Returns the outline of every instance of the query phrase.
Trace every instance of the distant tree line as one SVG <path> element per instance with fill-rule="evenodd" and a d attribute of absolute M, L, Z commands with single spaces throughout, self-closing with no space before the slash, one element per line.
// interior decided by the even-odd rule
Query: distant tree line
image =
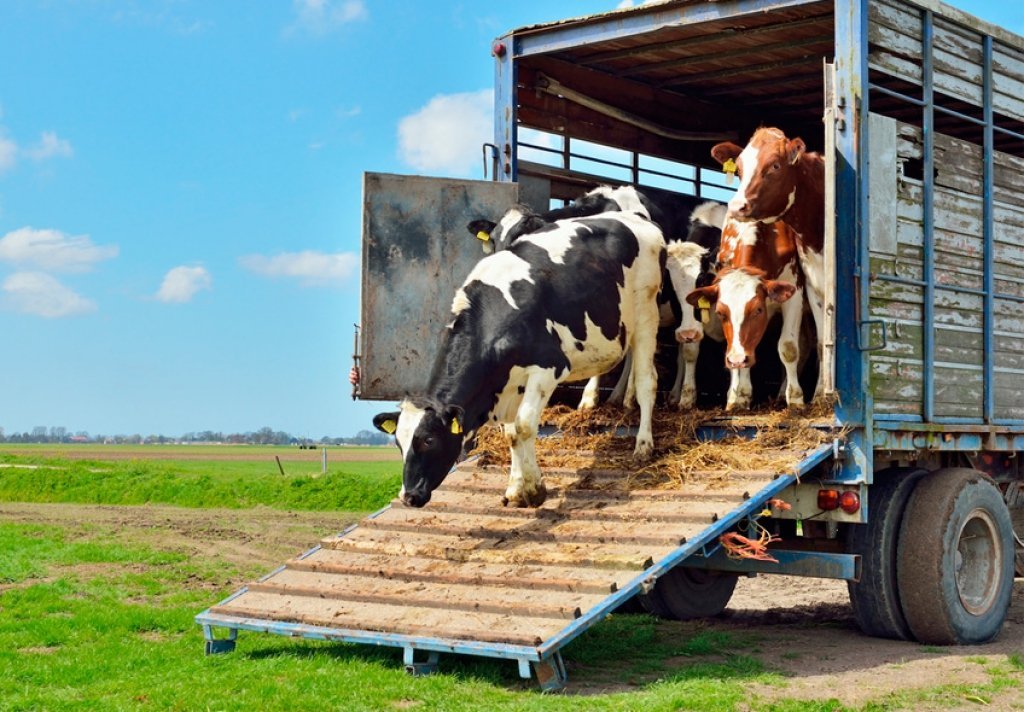
<path fill-rule="evenodd" d="M 227 434 L 209 430 L 185 433 L 179 437 L 160 435 L 122 434 L 110 435 L 100 434 L 92 435 L 85 431 L 72 431 L 64 427 L 37 426 L 30 431 L 6 433 L 0 426 L 0 442 L 17 443 L 55 443 L 148 444 L 211 443 L 269 445 L 290 445 L 312 447 L 319 445 L 382 445 L 391 443 L 391 437 L 377 431 L 361 430 L 352 437 L 336 437 L 326 436 L 316 439 L 295 436 L 283 431 L 276 431 L 267 426 L 253 432 Z"/>

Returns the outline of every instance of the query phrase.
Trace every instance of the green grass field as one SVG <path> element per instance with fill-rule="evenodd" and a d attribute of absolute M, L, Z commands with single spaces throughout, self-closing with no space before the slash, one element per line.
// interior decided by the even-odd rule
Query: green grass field
<path fill-rule="evenodd" d="M 142 504 L 167 504 L 186 507 L 213 507 L 246 508 L 256 506 L 322 511 L 372 511 L 388 503 L 401 487 L 401 465 L 390 448 L 332 448 L 328 453 L 328 472 L 322 475 L 320 453 L 289 448 L 241 446 L 122 446 L 115 446 L 115 459 L 99 459 L 112 447 L 75 446 L 61 449 L 54 446 L 1 445 L 0 450 L 0 501 L 137 505 Z M 286 475 L 281 475 L 275 456 L 280 458 Z"/>
<path fill-rule="evenodd" d="M 293 553 L 389 501 L 398 491 L 401 470 L 393 451 L 331 454 L 328 474 L 319 474 L 319 458 L 286 462 L 282 477 L 273 458 L 277 448 L 246 448 L 227 457 L 221 448 L 165 452 L 133 448 L 104 459 L 98 450 L 59 452 L 29 447 L 1 447 L 0 466 L 0 710 L 250 710 L 742 710 L 939 709 L 997 703 L 1024 686 L 1024 658 L 1020 653 L 979 658 L 985 680 L 968 684 L 954 681 L 925 690 L 882 693 L 864 704 L 843 708 L 826 686 L 814 697 L 786 695 L 788 678 L 777 670 L 778 661 L 816 655 L 817 631 L 806 633 L 804 647 L 791 648 L 763 628 L 659 621 L 644 615 L 613 615 L 563 649 L 570 679 L 570 694 L 544 695 L 529 681 L 520 680 L 514 663 L 454 655 L 442 656 L 441 673 L 422 679 L 405 674 L 399 649 L 297 640 L 242 631 L 234 653 L 205 658 L 195 615 L 271 569 Z M 144 507 L 110 508 L 93 504 L 148 504 Z M 300 517 L 283 510 L 310 510 Z"/>

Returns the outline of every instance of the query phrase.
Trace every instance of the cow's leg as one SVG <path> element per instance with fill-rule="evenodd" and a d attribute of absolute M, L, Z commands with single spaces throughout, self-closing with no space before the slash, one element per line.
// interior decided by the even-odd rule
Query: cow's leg
<path fill-rule="evenodd" d="M 588 380 L 577 408 L 579 410 L 587 410 L 595 408 L 597 406 L 599 395 L 599 388 L 600 376 L 595 376 Z"/>
<path fill-rule="evenodd" d="M 824 396 L 825 373 L 826 365 L 822 361 L 824 334 L 823 330 L 824 310 L 823 296 L 818 289 L 810 288 L 808 292 L 808 301 L 813 318 L 816 335 L 816 344 L 819 368 L 817 381 L 813 398 L 816 403 Z"/>
<path fill-rule="evenodd" d="M 632 377 L 632 353 L 628 350 L 623 361 L 622 371 L 620 377 L 607 401 L 609 404 L 620 405 L 627 401 L 626 394 L 629 389 L 629 382 Z"/>
<path fill-rule="evenodd" d="M 535 441 L 539 426 L 541 414 L 557 384 L 553 369 L 537 369 L 528 376 L 523 397 L 513 422 L 505 424 L 504 429 L 510 445 L 511 455 L 510 477 L 504 501 L 505 506 L 520 507 L 538 507 L 546 500 L 546 489 L 543 483 L 536 457 Z"/>
<path fill-rule="evenodd" d="M 752 397 L 752 386 L 750 376 L 750 369 L 730 369 L 730 387 L 728 392 L 726 410 L 731 411 L 736 410 L 749 409 Z"/>
<path fill-rule="evenodd" d="M 799 289 L 794 295 L 781 305 L 783 322 L 778 345 L 778 352 L 786 373 L 786 399 L 788 407 L 798 407 L 804 405 L 804 394 L 799 382 L 798 373 L 798 364 L 800 357 L 800 347 L 799 342 L 800 332 L 803 316 L 803 295 Z"/>
<path fill-rule="evenodd" d="M 692 408 L 695 404 L 696 394 L 696 368 L 700 347 L 700 342 L 680 344 L 678 358 L 676 383 L 673 388 L 674 398 L 680 410 Z"/>
<path fill-rule="evenodd" d="M 657 386 L 657 374 L 654 362 L 657 344 L 657 334 L 659 315 L 656 297 L 656 289 L 645 299 L 641 298 L 636 308 L 636 324 L 632 345 L 633 358 L 631 383 L 635 385 L 635 397 L 640 410 L 640 420 L 634 452 L 634 459 L 641 460 L 648 459 L 653 452 L 652 418 Z"/>

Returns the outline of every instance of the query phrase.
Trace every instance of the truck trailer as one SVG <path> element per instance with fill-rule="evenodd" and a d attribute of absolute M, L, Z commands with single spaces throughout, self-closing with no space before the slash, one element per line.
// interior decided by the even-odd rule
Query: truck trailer
<path fill-rule="evenodd" d="M 392 401 L 424 388 L 453 294 L 482 253 L 464 226 L 476 217 L 499 216 L 518 201 L 542 212 L 604 184 L 727 200 L 733 191 L 709 150 L 719 140 L 744 143 L 759 126 L 777 126 L 826 158 L 825 299 L 819 368 L 831 404 L 815 425 L 835 434 L 826 445 L 798 454 L 786 471 L 737 473 L 732 500 L 685 488 L 675 495 L 634 497 L 625 531 L 633 544 L 655 547 L 629 558 L 610 583 L 589 569 L 573 584 L 568 560 L 523 559 L 533 567 L 555 566 L 531 585 L 522 571 L 485 568 L 516 561 L 479 554 L 530 516 L 503 511 L 481 493 L 499 491 L 494 469 L 463 462 L 445 484 L 453 493 L 428 519 L 389 507 L 197 617 L 206 632 L 208 653 L 231 649 L 239 629 L 399 646 L 413 672 L 432 670 L 441 651 L 511 658 L 549 690 L 566 682 L 560 647 L 635 596 L 656 614 L 679 617 L 715 614 L 726 606 L 738 575 L 779 573 L 846 579 L 856 620 L 865 634 L 935 644 L 985 643 L 999 633 L 1009 605 L 1015 570 L 1023 574 L 1024 475 L 1017 452 L 1024 451 L 1024 38 L 935 0 L 669 0 L 514 30 L 494 40 L 494 138 L 482 147 L 484 181 L 365 174 L 360 398 Z M 342 600 L 352 584 L 326 581 L 327 574 L 423 583 L 427 558 L 439 588 L 426 608 L 495 612 L 478 630 L 496 630 L 515 616 L 531 616 L 502 585 L 563 592 L 598 591 L 598 599 L 550 605 L 541 616 L 566 617 L 547 632 L 492 635 L 452 623 L 399 608 L 360 626 L 358 608 L 338 625 L 294 597 L 317 591 L 274 581 L 302 570 L 321 572 L 320 584 Z M 790 507 L 772 512 L 773 562 L 725 557 L 718 542 L 724 533 L 751 526 L 771 498 Z M 457 552 L 439 543 L 439 555 L 388 544 L 405 532 L 432 533 L 477 538 Z M 659 542 L 640 532 L 644 510 L 657 522 L 702 522 Z M 706 423 L 701 437 L 714 438 L 756 426 L 739 415 Z M 563 536 L 582 545 L 603 546 L 595 515 Z M 721 356 L 701 360 L 698 382 L 721 380 Z M 367 561 L 364 572 L 345 550 L 395 559 Z M 475 586 L 469 605 L 450 592 L 453 584 Z M 388 606 L 387 592 L 350 599 Z M 230 630 L 228 641 L 213 636 L 218 627 Z M 368 531 L 376 542 L 356 546 Z"/>

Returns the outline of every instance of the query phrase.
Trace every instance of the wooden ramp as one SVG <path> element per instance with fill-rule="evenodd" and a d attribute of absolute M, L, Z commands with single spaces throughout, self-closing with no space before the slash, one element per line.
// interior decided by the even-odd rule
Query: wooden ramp
<path fill-rule="evenodd" d="M 501 506 L 508 470 L 463 463 L 452 472 L 424 509 L 410 509 L 397 502 L 365 519 L 197 616 L 206 636 L 208 653 L 232 650 L 238 629 L 403 647 L 409 672 L 430 671 L 442 651 L 516 659 L 524 678 L 535 672 L 543 688 L 557 688 L 566 680 L 559 649 L 689 555 L 711 555 L 721 534 L 760 511 L 766 501 L 832 454 L 831 444 L 808 453 L 794 453 L 792 472 L 694 473 L 692 483 L 677 489 L 628 489 L 627 473 L 604 470 L 546 470 L 547 500 L 539 509 L 508 509 Z M 213 628 L 228 628 L 229 639 L 214 639 Z M 416 662 L 416 649 L 428 652 L 427 662 Z"/>

